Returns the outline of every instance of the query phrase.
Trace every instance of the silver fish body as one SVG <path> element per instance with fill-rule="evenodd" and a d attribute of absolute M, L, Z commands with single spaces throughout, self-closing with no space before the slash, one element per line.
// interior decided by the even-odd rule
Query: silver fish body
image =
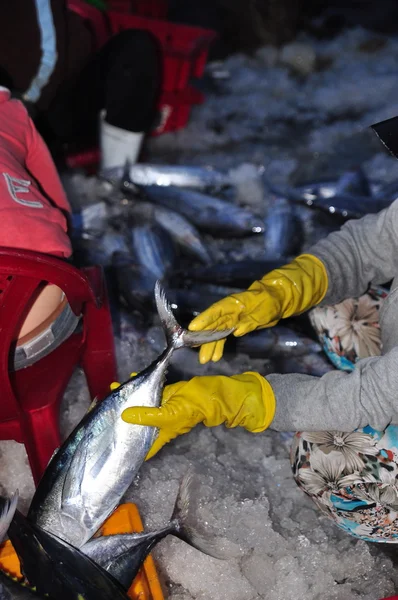
<path fill-rule="evenodd" d="M 121 414 L 126 408 L 134 406 L 160 406 L 166 370 L 173 353 L 178 348 L 194 346 L 226 337 L 232 331 L 216 332 L 189 332 L 180 327 L 173 315 L 160 284 L 158 282 L 155 289 L 156 306 L 167 337 L 167 347 L 157 360 L 135 377 L 122 385 L 88 412 L 50 462 L 32 500 L 29 512 L 29 519 L 51 533 L 79 548 L 91 538 L 119 503 L 122 497 L 135 478 L 157 434 L 154 428 L 128 424 L 121 419 Z"/>
<path fill-rule="evenodd" d="M 127 243 L 123 235 L 118 233 L 109 231 L 98 237 L 79 238 L 74 245 L 74 255 L 80 264 L 89 266 L 94 264 L 98 264 L 104 267 L 110 266 L 114 252 L 128 252 L 129 250 Z"/>
<path fill-rule="evenodd" d="M 173 266 L 176 259 L 176 254 L 174 245 L 169 233 L 154 223 L 149 222 L 136 225 L 131 229 L 130 238 L 132 253 L 135 262 L 145 270 L 149 271 L 157 279 L 163 279 Z"/>
<path fill-rule="evenodd" d="M 218 171 L 210 167 L 183 166 L 181 165 L 162 165 L 147 163 L 135 163 L 137 164 L 103 170 L 100 174 L 102 178 L 114 184 L 121 184 L 124 189 L 136 186 L 140 186 L 155 185 L 165 187 L 172 185 L 178 187 L 190 189 L 205 190 L 219 190 L 232 185 L 229 175 Z"/>
<path fill-rule="evenodd" d="M 293 256 L 299 253 L 304 236 L 302 224 L 294 209 L 288 202 L 282 201 L 270 209 L 270 211 L 265 221 L 265 253 L 268 258 L 272 257 L 276 258 Z"/>
<path fill-rule="evenodd" d="M 143 218 L 148 222 L 151 221 L 159 226 L 169 234 L 176 244 L 187 254 L 195 258 L 205 264 L 210 264 L 212 260 L 210 253 L 204 244 L 196 227 L 181 214 L 171 209 L 141 200 L 137 202 L 132 200 L 128 207 L 128 214 L 133 222 L 142 222 Z"/>
<path fill-rule="evenodd" d="M 373 184 L 367 178 L 362 168 L 358 168 L 344 172 L 338 179 L 332 180 L 318 181 L 300 185 L 297 189 L 306 194 L 308 198 L 312 196 L 314 200 L 317 198 L 330 198 L 334 196 L 343 194 L 357 196 L 369 197 L 373 195 Z"/>
<path fill-rule="evenodd" d="M 242 337 L 234 339 L 236 351 L 246 354 L 252 357 L 263 357 L 268 355 L 272 357 L 276 356 L 295 357 L 305 355 L 311 353 L 320 353 L 322 349 L 319 343 L 284 326 L 278 325 L 277 326 L 252 332 Z M 228 350 L 228 344 L 225 349 Z"/>
<path fill-rule="evenodd" d="M 212 260 L 210 253 L 204 244 L 197 229 L 184 217 L 177 212 L 160 206 L 155 207 L 154 215 L 156 222 L 167 231 L 180 246 L 190 255 L 198 259 L 205 264 L 210 264 Z"/>
<path fill-rule="evenodd" d="M 296 203 L 302 205 L 345 219 L 355 219 L 371 213 L 376 213 L 389 206 L 392 201 L 391 197 L 385 197 L 381 195 L 374 196 L 351 194 L 347 192 L 339 192 L 335 183 L 329 187 L 324 184 L 314 184 L 301 186 L 294 188 L 287 186 L 277 186 L 269 182 L 264 183 L 272 193 Z"/>
<path fill-rule="evenodd" d="M 230 179 L 228 175 L 215 170 L 209 167 L 191 167 L 176 165 L 162 165 L 137 163 L 129 167 L 128 172 L 130 181 L 137 185 L 155 185 L 164 187 L 171 186 L 201 190 L 212 189 L 220 189 L 231 184 Z"/>
<path fill-rule="evenodd" d="M 282 266 L 286 261 L 282 258 L 275 258 L 268 260 L 245 260 L 226 263 L 218 263 L 210 266 L 194 268 L 187 271 L 183 271 L 175 275 L 173 279 L 174 285 L 183 285 L 188 282 L 201 283 L 217 283 L 218 286 L 225 286 L 237 288 L 246 289 L 256 280 L 261 278 L 267 273 Z"/>
<path fill-rule="evenodd" d="M 138 311 L 142 314 L 146 314 L 148 310 L 148 306 L 152 306 L 153 290 L 156 283 L 156 276 L 150 271 L 142 265 L 133 262 L 131 255 L 123 253 L 114 253 L 112 260 L 112 265 L 118 296 L 122 303 L 131 311 Z"/>
<path fill-rule="evenodd" d="M 143 188 L 146 198 L 150 201 L 180 213 L 200 230 L 222 237 L 234 237 L 243 236 L 254 233 L 260 233 L 264 231 L 264 226 L 261 220 L 247 210 L 233 204 L 199 192 L 188 190 L 183 190 L 175 186 L 164 187 L 152 185 Z"/>
<path fill-rule="evenodd" d="M 347 171 L 340 176 L 336 184 L 335 196 L 341 193 L 350 194 L 360 196 L 372 196 L 372 191 L 370 183 L 365 174 L 361 167 Z"/>
<path fill-rule="evenodd" d="M 205 310 L 211 305 L 221 300 L 230 294 L 243 291 L 242 289 L 230 288 L 219 288 L 219 291 L 215 285 L 214 289 L 207 289 L 206 286 L 195 286 L 195 288 L 190 290 L 182 289 L 168 289 L 168 295 L 173 309 L 179 311 L 179 313 L 192 317 L 196 316 Z"/>

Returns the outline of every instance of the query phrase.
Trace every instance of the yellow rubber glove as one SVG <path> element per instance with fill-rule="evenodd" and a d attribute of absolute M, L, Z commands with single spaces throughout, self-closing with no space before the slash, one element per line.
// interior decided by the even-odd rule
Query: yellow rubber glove
<path fill-rule="evenodd" d="M 301 255 L 290 263 L 265 275 L 262 279 L 254 282 L 246 291 L 231 295 L 215 303 L 202 313 L 192 320 L 188 328 L 193 331 L 216 330 L 235 328 L 233 335 L 237 337 L 242 336 L 254 330 L 273 326 L 281 319 L 302 313 L 322 301 L 328 289 L 328 276 L 324 265 L 317 257 L 310 255 Z M 226 339 L 202 345 L 200 352 L 199 359 L 202 364 L 212 361 L 217 362 L 222 356 Z"/>
<path fill-rule="evenodd" d="M 135 407 L 126 409 L 122 414 L 122 418 L 125 422 L 160 428 L 159 434 L 147 456 L 146 460 L 152 457 L 167 443 L 179 435 L 186 433 L 199 423 L 204 423 L 208 428 L 224 424 L 230 428 L 240 426 L 252 432 L 260 432 L 268 428 L 274 417 L 276 406 L 275 396 L 269 382 L 258 373 L 248 372 L 243 374 L 230 377 L 222 376 L 209 376 L 195 377 L 187 382 L 181 382 L 166 386 L 163 395 L 161 408 Z"/>

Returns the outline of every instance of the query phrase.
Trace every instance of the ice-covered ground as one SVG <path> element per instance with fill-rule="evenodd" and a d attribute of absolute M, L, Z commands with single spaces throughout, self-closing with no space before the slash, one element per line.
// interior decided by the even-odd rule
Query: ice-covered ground
<path fill-rule="evenodd" d="M 139 479 L 126 497 L 137 502 L 148 528 L 164 523 L 170 516 L 179 481 L 189 465 L 193 465 L 201 480 L 203 498 L 198 507 L 198 519 L 241 546 L 241 557 L 225 562 L 207 557 L 178 540 L 168 539 L 160 543 L 154 553 L 167 597 L 171 600 L 345 600 L 356 598 L 375 600 L 393 594 L 398 587 L 398 576 L 392 561 L 378 546 L 355 540 L 339 530 L 324 517 L 294 483 L 289 466 L 289 436 L 270 431 L 257 435 L 221 427 L 213 430 L 198 427 L 189 434 L 173 442 L 142 468 Z M 332 41 L 316 42 L 303 37 L 295 51 L 302 59 L 286 65 L 290 53 L 279 54 L 273 49 L 261 49 L 254 58 L 233 55 L 222 67 L 231 73 L 229 80 L 219 80 L 207 94 L 207 103 L 194 110 L 190 124 L 183 131 L 151 140 L 147 150 L 147 157 L 156 161 L 211 165 L 235 170 L 240 200 L 256 206 L 263 201 L 262 188 L 253 176 L 253 165 L 264 165 L 267 175 L 276 182 L 284 183 L 339 174 L 346 168 L 362 164 L 368 175 L 386 182 L 398 177 L 398 162 L 384 153 L 380 144 L 366 127 L 375 122 L 398 114 L 398 39 L 387 39 L 359 30 L 353 30 Z M 146 336 L 144 344 L 127 317 L 122 323 L 117 345 L 121 378 L 149 363 L 157 353 L 158 334 Z M 33 493 L 33 486 L 23 448 L 12 442 L 2 442 L 0 446 L 1 483 L 6 491 L 20 490 L 22 508 L 26 508 Z M 84 413 L 89 402 L 83 376 L 78 372 L 71 383 L 64 404 L 62 426 L 65 436 Z M 237 371 L 245 369 L 238 356 L 227 368 Z"/>

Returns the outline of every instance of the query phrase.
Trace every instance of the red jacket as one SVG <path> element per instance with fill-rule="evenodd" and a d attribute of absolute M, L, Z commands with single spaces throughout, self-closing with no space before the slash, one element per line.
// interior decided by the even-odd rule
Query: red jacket
<path fill-rule="evenodd" d="M 0 90 L 0 245 L 46 253 L 67 258 L 71 253 L 71 246 L 67 231 L 67 216 L 71 210 L 56 169 L 46 145 L 37 131 L 21 101 L 10 99 L 10 93 L 5 87 Z"/>

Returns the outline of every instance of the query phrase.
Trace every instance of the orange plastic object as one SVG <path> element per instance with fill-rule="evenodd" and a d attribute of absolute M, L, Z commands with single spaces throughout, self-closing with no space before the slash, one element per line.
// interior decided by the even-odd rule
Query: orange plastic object
<path fill-rule="evenodd" d="M 146 559 L 138 574 L 128 592 L 128 596 L 133 600 L 164 600 L 164 596 L 160 584 L 154 562 L 150 554 Z M 127 503 L 119 506 L 117 510 L 110 516 L 101 529 L 99 533 L 103 535 L 138 532 L 143 531 L 142 523 L 138 509 L 133 503 Z M 15 578 L 22 578 L 19 561 L 17 556 L 10 541 L 9 540 L 0 545 L 0 568 Z"/>

